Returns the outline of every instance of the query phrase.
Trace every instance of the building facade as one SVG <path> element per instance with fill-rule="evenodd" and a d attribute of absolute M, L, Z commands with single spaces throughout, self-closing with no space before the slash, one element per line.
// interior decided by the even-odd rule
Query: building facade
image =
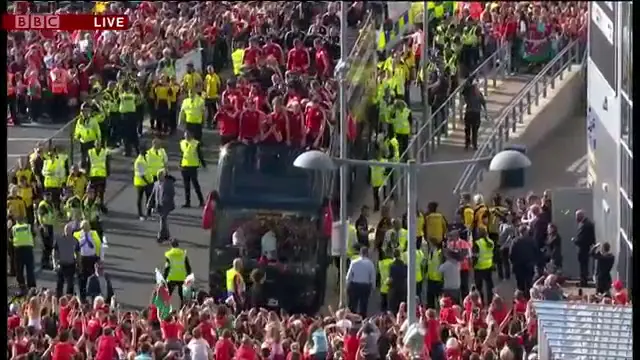
<path fill-rule="evenodd" d="M 627 286 L 632 285 L 633 259 L 633 215 L 633 191 L 632 90 L 632 1 L 618 2 L 596 1 L 590 3 L 588 76 L 588 115 L 587 128 L 589 169 L 588 176 L 589 184 L 593 190 L 593 218 L 596 224 L 596 234 L 599 242 L 609 242 L 617 256 L 617 264 L 614 270 L 614 276 L 624 281 Z"/>

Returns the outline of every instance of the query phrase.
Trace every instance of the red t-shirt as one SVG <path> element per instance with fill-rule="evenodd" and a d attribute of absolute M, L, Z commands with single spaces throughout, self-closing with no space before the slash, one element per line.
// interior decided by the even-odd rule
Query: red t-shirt
<path fill-rule="evenodd" d="M 324 124 L 324 113 L 318 105 L 313 106 L 306 107 L 305 116 L 305 126 L 309 134 L 314 135 L 318 135 L 321 131 Z"/>
<path fill-rule="evenodd" d="M 233 116 L 233 109 L 229 110 L 224 108 L 219 110 L 216 114 L 214 118 L 217 123 L 220 135 L 225 136 L 230 136 L 237 135 L 239 130 L 238 120 L 237 117 Z"/>
<path fill-rule="evenodd" d="M 457 323 L 457 318 L 454 309 L 451 307 L 445 307 L 440 310 L 440 316 L 441 322 L 451 325 L 456 325 Z"/>
<path fill-rule="evenodd" d="M 102 330 L 102 325 L 98 319 L 94 318 L 89 321 L 87 325 L 87 332 L 89 336 L 90 339 L 96 339 L 99 335 L 101 328 Z"/>
<path fill-rule="evenodd" d="M 233 354 L 235 347 L 231 340 L 227 339 L 219 339 L 216 343 L 214 349 L 214 356 L 216 360 L 232 360 Z"/>
<path fill-rule="evenodd" d="M 258 358 L 257 354 L 254 348 L 250 346 L 241 345 L 237 350 L 235 355 L 235 359 L 238 360 L 257 360 Z"/>
<path fill-rule="evenodd" d="M 181 324 L 176 322 L 172 322 L 162 321 L 161 324 L 161 328 L 164 340 L 171 339 L 178 339 L 182 330 L 182 326 Z"/>
<path fill-rule="evenodd" d="M 204 321 L 199 324 L 201 330 L 202 336 L 207 342 L 212 349 L 214 347 L 216 343 L 216 339 L 214 333 L 214 328 L 210 321 Z"/>
<path fill-rule="evenodd" d="M 344 341 L 344 354 L 345 360 L 356 360 L 358 350 L 360 345 L 360 341 L 357 336 L 349 334 L 349 335 L 345 336 Z"/>
<path fill-rule="evenodd" d="M 243 64 L 249 66 L 255 66 L 259 58 L 262 57 L 262 50 L 259 48 L 253 47 L 249 47 L 245 49 L 243 60 Z"/>
<path fill-rule="evenodd" d="M 263 46 L 262 51 L 265 57 L 273 56 L 276 60 L 277 60 L 278 64 L 282 64 L 284 56 L 282 48 L 277 44 L 275 43 L 269 43 L 271 44 L 266 44 Z"/>
<path fill-rule="evenodd" d="M 326 50 L 323 48 L 316 50 L 315 57 L 315 61 L 316 71 L 319 76 L 327 77 L 331 75 L 331 62 Z"/>
<path fill-rule="evenodd" d="M 306 72 L 309 66 L 309 54 L 307 50 L 303 48 L 301 49 L 296 49 L 294 48 L 289 51 L 287 58 L 287 70 L 291 71 L 302 72 Z"/>
<path fill-rule="evenodd" d="M 64 342 L 63 343 L 59 343 L 55 345 L 52 355 L 52 360 L 72 360 L 77 352 L 74 345 L 70 343 Z"/>
<path fill-rule="evenodd" d="M 523 300 L 515 300 L 514 303 L 514 311 L 516 315 L 523 315 L 526 313 L 527 305 L 527 300 L 525 299 L 521 299 Z"/>
<path fill-rule="evenodd" d="M 491 314 L 494 320 L 497 322 L 498 326 L 500 326 L 507 316 L 508 315 L 508 311 L 504 307 L 501 309 L 497 310 L 497 309 L 492 311 Z"/>
<path fill-rule="evenodd" d="M 436 319 L 428 319 L 426 322 L 426 332 L 424 340 L 425 346 L 431 353 L 433 345 L 440 341 L 440 322 Z"/>
<path fill-rule="evenodd" d="M 302 141 L 304 133 L 303 117 L 303 113 L 296 113 L 290 110 L 288 113 L 289 122 L 289 126 L 291 141 L 297 143 Z"/>
<path fill-rule="evenodd" d="M 117 354 L 116 348 L 117 344 L 117 340 L 114 335 L 108 336 L 102 335 L 98 340 L 98 347 L 96 356 L 94 360 L 112 360 Z"/>
<path fill-rule="evenodd" d="M 241 139 L 252 140 L 257 137 L 260 133 L 261 119 L 265 118 L 263 113 L 257 110 L 245 110 L 240 114 L 239 123 L 239 136 Z"/>
<path fill-rule="evenodd" d="M 272 112 L 267 116 L 266 120 L 263 124 L 263 130 L 265 133 L 274 127 L 274 130 L 280 134 L 282 138 L 281 141 L 287 140 L 286 139 L 287 134 L 286 129 L 288 120 L 285 112 Z M 273 142 L 279 142 L 274 134 L 270 134 L 267 140 Z"/>
<path fill-rule="evenodd" d="M 7 323 L 8 329 L 9 330 L 11 331 L 15 329 L 20 326 L 21 319 L 20 316 L 16 315 L 11 315 L 13 316 L 8 317 Z"/>
<path fill-rule="evenodd" d="M 60 306 L 59 311 L 59 324 L 60 328 L 65 329 L 69 327 L 70 325 L 69 317 L 71 310 L 71 309 L 68 305 L 66 306 Z"/>

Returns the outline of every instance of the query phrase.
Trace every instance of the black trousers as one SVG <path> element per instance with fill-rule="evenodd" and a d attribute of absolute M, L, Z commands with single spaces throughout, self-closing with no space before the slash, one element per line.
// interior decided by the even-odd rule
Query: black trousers
<path fill-rule="evenodd" d="M 373 211 L 376 212 L 380 211 L 381 204 L 380 193 L 379 194 L 380 190 L 381 187 L 372 187 L 373 203 Z M 384 199 L 387 195 L 387 191 L 388 191 L 386 186 L 382 186 Z"/>
<path fill-rule="evenodd" d="M 84 169 L 87 166 L 89 157 L 88 156 L 88 151 L 94 148 L 95 146 L 95 142 L 93 141 L 92 141 L 84 143 L 80 143 L 81 159 L 81 165 Z"/>
<path fill-rule="evenodd" d="M 410 135 L 408 134 L 398 134 L 396 133 L 395 135 L 398 142 L 400 154 L 404 154 L 407 149 L 408 148 Z M 403 160 L 406 160 L 407 156 L 403 157 Z"/>
<path fill-rule="evenodd" d="M 29 246 L 22 246 L 20 247 L 15 247 L 14 252 L 16 268 L 16 280 L 22 289 L 36 288 L 35 269 L 35 264 L 33 251 L 33 247 Z M 26 284 L 25 281 L 25 273 L 26 275 Z"/>
<path fill-rule="evenodd" d="M 181 171 L 184 185 L 185 197 L 185 205 L 190 206 L 191 202 L 191 187 L 192 185 L 200 203 L 200 204 L 204 204 L 204 198 L 202 194 L 200 185 L 198 179 L 198 167 L 182 167 Z"/>
<path fill-rule="evenodd" d="M 484 286 L 484 291 L 485 296 L 483 300 L 485 304 L 491 303 L 490 302 L 493 297 L 494 285 L 492 275 L 492 269 L 488 269 L 482 270 L 475 269 L 474 272 L 475 284 L 478 291 L 482 295 Z"/>
<path fill-rule="evenodd" d="M 41 257 L 41 266 L 45 269 L 52 269 L 52 255 L 54 244 L 54 232 L 53 225 L 40 225 L 40 235 L 42 240 L 43 246 Z"/>
<path fill-rule="evenodd" d="M 427 288 L 426 305 L 428 308 L 435 309 L 437 304 L 438 300 L 442 293 L 443 285 L 444 285 L 442 281 L 427 280 Z"/>
<path fill-rule="evenodd" d="M 454 304 L 461 305 L 462 305 L 460 289 L 443 289 L 442 294 L 447 296 L 453 300 Z"/>
<path fill-rule="evenodd" d="M 137 206 L 138 216 L 142 217 L 143 216 L 150 216 L 150 209 L 151 208 L 147 209 L 146 204 L 149 200 L 152 190 L 151 185 L 144 186 L 136 186 L 137 199 L 136 204 Z M 146 201 L 143 203 L 143 199 Z M 143 212 L 143 207 L 145 208 Z"/>
<path fill-rule="evenodd" d="M 131 149 L 135 150 L 137 156 L 139 153 L 139 146 L 138 123 L 138 116 L 137 112 L 129 112 L 127 113 L 121 113 L 121 126 L 122 132 L 121 136 L 124 143 L 124 152 L 125 156 L 131 156 Z"/>
<path fill-rule="evenodd" d="M 52 121 L 55 123 L 63 123 L 67 121 L 69 112 L 68 105 L 68 97 L 64 94 L 53 94 L 51 101 L 51 109 L 50 113 Z"/>
<path fill-rule="evenodd" d="M 90 184 L 91 186 L 94 190 L 97 198 L 102 206 L 104 206 L 104 196 L 106 189 L 106 178 L 104 177 L 90 177 Z"/>
<path fill-rule="evenodd" d="M 78 276 L 79 292 L 81 300 L 84 301 L 86 297 L 86 291 L 88 278 L 95 272 L 95 264 L 100 260 L 98 256 L 81 256 L 79 263 L 80 267 Z"/>
<path fill-rule="evenodd" d="M 208 112 L 208 116 L 205 120 L 205 121 L 209 128 L 213 128 L 214 124 L 214 119 L 215 115 L 217 112 L 217 99 L 206 99 L 205 102 L 206 107 Z"/>
<path fill-rule="evenodd" d="M 16 260 L 15 249 L 12 243 L 12 238 L 9 242 L 8 240 L 7 248 L 7 252 L 9 265 L 8 276 L 16 276 Z"/>
<path fill-rule="evenodd" d="M 383 312 L 387 312 L 389 309 L 388 297 L 388 293 L 380 293 L 380 311 Z"/>
<path fill-rule="evenodd" d="M 390 289 L 387 296 L 387 300 L 388 310 L 395 314 L 398 312 L 401 303 L 406 301 L 406 296 L 407 292 L 404 288 L 402 289 Z"/>
<path fill-rule="evenodd" d="M 514 275 L 516 282 L 516 288 L 524 293 L 527 298 L 529 297 L 529 291 L 533 284 L 533 269 L 528 269 L 524 268 L 514 267 Z"/>
<path fill-rule="evenodd" d="M 42 113 L 43 103 L 41 98 L 36 98 L 31 96 L 27 98 L 28 103 L 27 106 L 28 114 L 32 122 L 37 122 L 40 117 Z"/>
<path fill-rule="evenodd" d="M 367 316 L 368 304 L 369 299 L 371 290 L 371 284 L 365 283 L 359 283 L 351 282 L 347 284 L 347 289 L 348 307 L 351 312 L 360 314 L 363 318 Z"/>
<path fill-rule="evenodd" d="M 480 112 L 466 112 L 464 117 L 465 129 L 464 128 L 465 136 L 465 149 L 469 149 L 469 146 L 473 146 L 474 150 L 478 148 L 478 135 L 480 124 Z"/>
<path fill-rule="evenodd" d="M 579 253 L 578 255 L 578 259 L 580 271 L 580 285 L 581 287 L 585 287 L 587 286 L 589 281 L 590 263 L 590 258 L 588 252 L 587 254 Z"/>
<path fill-rule="evenodd" d="M 179 281 L 168 281 L 167 284 L 168 291 L 170 296 L 172 295 L 174 290 L 177 288 L 178 292 L 178 295 L 180 299 L 180 306 L 181 308 L 184 304 L 183 291 L 183 282 Z"/>
<path fill-rule="evenodd" d="M 114 147 L 120 144 L 122 140 L 122 121 L 121 114 L 117 112 L 114 112 L 108 115 L 108 128 L 107 133 L 102 136 L 106 136 L 108 146 Z"/>
<path fill-rule="evenodd" d="M 187 123 L 185 125 L 185 129 L 191 133 L 193 137 L 194 138 L 199 141 L 202 142 L 202 130 L 203 124 Z M 205 145 L 200 145 L 203 146 Z"/>
<path fill-rule="evenodd" d="M 64 294 L 73 295 L 74 291 L 75 282 L 76 264 L 61 264 L 57 272 L 56 289 L 56 295 L 59 299 Z M 66 282 L 66 292 L 62 293 L 65 287 Z"/>
<path fill-rule="evenodd" d="M 9 112 L 12 120 L 15 126 L 20 125 L 20 119 L 18 119 L 17 114 L 17 98 L 15 94 L 13 95 L 9 95 L 7 98 L 8 103 L 9 107 Z"/>
<path fill-rule="evenodd" d="M 170 110 L 167 102 L 160 102 L 156 108 L 155 115 L 156 120 L 154 129 L 161 133 L 170 132 Z"/>
<path fill-rule="evenodd" d="M 468 270 L 461 270 L 460 273 L 461 283 L 460 288 L 461 296 L 464 297 L 468 295 L 470 287 L 469 283 L 470 275 Z"/>

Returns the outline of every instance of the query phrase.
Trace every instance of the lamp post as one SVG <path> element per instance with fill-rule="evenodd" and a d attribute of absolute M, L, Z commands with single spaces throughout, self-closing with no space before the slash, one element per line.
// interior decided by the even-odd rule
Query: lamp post
<path fill-rule="evenodd" d="M 337 166 L 344 167 L 344 165 L 357 166 L 378 166 L 407 172 L 407 216 L 409 241 L 407 243 L 408 260 L 407 289 L 407 311 L 409 324 L 415 323 L 417 306 L 416 295 L 416 250 L 417 245 L 415 240 L 416 234 L 416 206 L 418 194 L 417 186 L 419 171 L 429 167 L 452 165 L 457 165 L 490 161 L 489 171 L 500 171 L 522 169 L 531 166 L 531 161 L 527 156 L 517 151 L 511 150 L 502 151 L 491 157 L 487 157 L 459 160 L 418 163 L 411 159 L 406 163 L 394 162 L 396 163 L 340 158 L 336 159 L 324 152 L 316 150 L 312 150 L 303 153 L 295 159 L 294 166 L 311 170 L 328 171 L 334 171 Z M 342 272 L 341 285 L 346 281 Z M 346 237 L 341 240 L 346 242 Z"/>
<path fill-rule="evenodd" d="M 339 156 L 342 160 L 347 159 L 347 133 L 348 129 L 347 110 L 347 84 L 346 79 L 348 50 L 347 47 L 347 12 L 348 2 L 341 0 L 340 21 L 340 60 L 335 69 L 339 82 L 339 120 L 340 124 L 339 129 L 340 134 L 339 143 Z M 344 305 L 346 293 L 345 287 L 347 266 L 346 259 L 346 252 L 348 232 L 347 209 L 347 197 L 348 185 L 347 181 L 348 167 L 346 162 L 339 167 L 339 214 L 341 247 L 339 266 L 339 304 L 341 308 Z"/>

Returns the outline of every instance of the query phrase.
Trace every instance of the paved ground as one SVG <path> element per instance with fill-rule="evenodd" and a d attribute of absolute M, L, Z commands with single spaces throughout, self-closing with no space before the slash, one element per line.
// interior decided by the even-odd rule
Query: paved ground
<path fill-rule="evenodd" d="M 20 126 L 7 127 L 7 169 L 13 168 L 19 157 L 24 156 L 31 152 L 39 142 L 43 142 L 52 137 L 55 139 L 54 144 L 59 145 L 68 144 L 68 139 L 70 135 L 71 127 L 69 126 L 62 130 L 63 124 L 27 124 Z"/>

